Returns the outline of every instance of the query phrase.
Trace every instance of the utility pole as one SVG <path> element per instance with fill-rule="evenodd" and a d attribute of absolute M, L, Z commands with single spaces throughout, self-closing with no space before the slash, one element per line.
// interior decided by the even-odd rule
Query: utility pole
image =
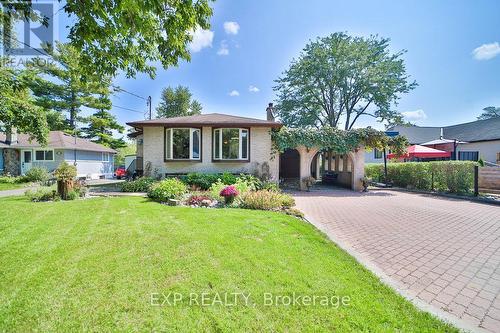
<path fill-rule="evenodd" d="M 149 112 L 148 117 L 149 115 L 149 120 L 153 119 L 152 118 L 152 100 L 151 96 L 148 96 L 147 100 L 147 104 L 149 107 Z"/>

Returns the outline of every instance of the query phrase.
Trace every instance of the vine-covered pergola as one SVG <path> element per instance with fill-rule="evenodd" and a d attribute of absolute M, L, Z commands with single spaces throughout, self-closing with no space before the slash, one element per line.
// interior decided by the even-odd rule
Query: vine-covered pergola
<path fill-rule="evenodd" d="M 368 128 L 347 130 L 347 131 L 332 127 L 314 128 L 293 128 L 283 127 L 273 133 L 274 149 L 279 152 L 283 152 L 287 149 L 296 149 L 300 155 L 300 185 L 302 190 L 306 188 L 304 180 L 311 176 L 310 166 L 318 152 L 329 152 L 329 159 L 332 153 L 343 156 L 347 156 L 351 159 L 352 165 L 352 189 L 359 190 L 362 188 L 362 180 L 364 176 L 364 154 L 365 148 L 375 149 L 381 149 L 388 148 L 394 153 L 399 154 L 403 154 L 408 144 L 406 138 L 401 136 L 389 137 L 383 132 L 369 127 Z"/>

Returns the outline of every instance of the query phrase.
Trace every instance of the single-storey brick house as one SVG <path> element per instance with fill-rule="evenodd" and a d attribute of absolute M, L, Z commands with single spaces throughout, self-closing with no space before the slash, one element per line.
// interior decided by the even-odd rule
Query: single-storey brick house
<path fill-rule="evenodd" d="M 56 169 L 63 160 L 71 164 L 76 165 L 78 177 L 90 179 L 109 178 L 113 178 L 114 166 L 114 160 L 115 150 L 82 138 L 76 138 L 61 131 L 53 131 L 49 132 L 47 146 L 42 147 L 36 140 L 29 140 L 28 134 L 17 134 L 14 130 L 13 133 L 0 133 L 0 173 L 8 173 L 12 175 L 19 175 L 24 174 L 32 167 L 41 167 L 45 168 L 50 172 Z"/>
<path fill-rule="evenodd" d="M 279 157 L 272 155 L 271 129 L 281 127 L 281 124 L 272 120 L 264 120 L 214 113 L 181 117 L 167 118 L 130 122 L 126 124 L 136 129 L 134 135 L 137 141 L 137 169 L 152 175 L 163 176 L 182 174 L 193 172 L 217 173 L 221 172 L 242 173 L 268 172 L 271 180 L 277 181 L 279 177 Z"/>
<path fill-rule="evenodd" d="M 216 113 L 138 121 L 126 123 L 136 130 L 131 136 L 136 138 L 137 146 L 136 170 L 143 174 L 159 177 L 174 176 L 193 172 L 210 173 L 219 173 L 223 172 L 238 173 L 267 174 L 271 181 L 288 180 L 299 180 L 311 176 L 320 179 L 320 163 L 339 175 L 339 185 L 358 190 L 362 188 L 361 180 L 364 175 L 364 149 L 361 147 L 354 152 L 340 156 L 328 156 L 328 163 L 325 162 L 325 156 L 316 148 L 308 149 L 302 146 L 288 149 L 282 154 L 277 154 L 272 147 L 272 130 L 283 126 L 272 117 L 272 103 L 267 110 L 267 120 L 257 119 Z M 301 188 L 304 188 L 303 182 L 299 182 Z"/>

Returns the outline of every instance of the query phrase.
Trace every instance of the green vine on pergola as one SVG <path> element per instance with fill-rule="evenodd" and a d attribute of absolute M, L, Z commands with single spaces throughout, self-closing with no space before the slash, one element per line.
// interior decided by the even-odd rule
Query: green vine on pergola
<path fill-rule="evenodd" d="M 370 127 L 361 129 L 343 130 L 332 127 L 324 127 L 320 129 L 314 128 L 293 128 L 283 127 L 272 133 L 274 149 L 280 152 L 302 146 L 309 148 L 316 148 L 322 151 L 332 151 L 337 154 L 347 154 L 348 152 L 355 151 L 360 147 L 381 149 L 388 148 L 394 153 L 400 155 L 404 154 L 408 145 L 406 137 L 401 136 L 391 137 L 387 136 L 383 131 L 376 130 Z"/>

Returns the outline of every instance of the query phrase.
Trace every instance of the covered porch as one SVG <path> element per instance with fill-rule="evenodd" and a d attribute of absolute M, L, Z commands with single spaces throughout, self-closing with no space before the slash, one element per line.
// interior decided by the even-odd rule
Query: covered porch
<path fill-rule="evenodd" d="M 360 147 L 353 151 L 346 154 L 337 154 L 332 151 L 322 151 L 318 148 L 310 148 L 300 145 L 293 149 L 286 149 L 280 156 L 280 180 L 288 182 L 295 182 L 299 186 L 301 190 L 307 190 L 306 180 L 311 177 L 326 184 L 348 188 L 358 192 L 363 189 L 363 185 L 362 180 L 364 176 L 364 148 Z"/>

